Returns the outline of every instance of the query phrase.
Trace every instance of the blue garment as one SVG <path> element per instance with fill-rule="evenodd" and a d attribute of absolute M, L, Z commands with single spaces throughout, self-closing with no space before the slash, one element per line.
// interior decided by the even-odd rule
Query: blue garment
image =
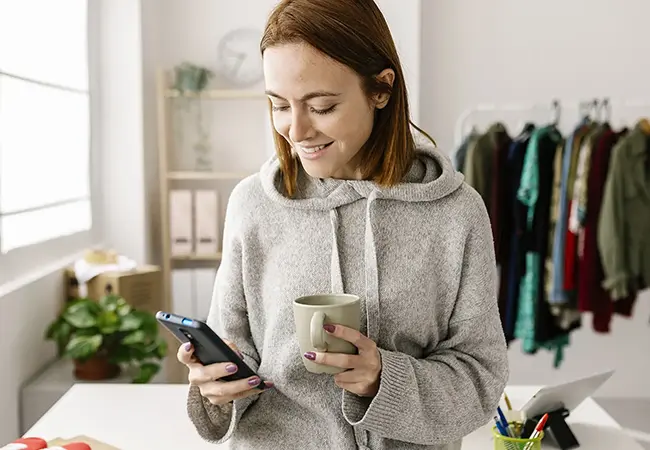
<path fill-rule="evenodd" d="M 553 263 L 552 274 L 552 287 L 548 301 L 552 304 L 562 304 L 567 302 L 567 297 L 563 289 L 564 279 L 564 260 L 566 240 L 566 235 L 568 224 L 568 215 L 569 211 L 568 204 L 567 186 L 571 160 L 573 145 L 577 132 L 585 125 L 581 123 L 566 140 L 563 156 L 561 178 L 560 202 L 558 218 L 555 229 L 554 236 L 552 259 Z"/>

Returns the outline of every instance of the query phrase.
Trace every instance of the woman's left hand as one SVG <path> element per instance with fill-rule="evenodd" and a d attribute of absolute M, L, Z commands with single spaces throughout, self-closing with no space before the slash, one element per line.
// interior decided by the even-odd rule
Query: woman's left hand
<path fill-rule="evenodd" d="M 354 355 L 338 353 L 320 352 L 307 352 L 304 357 L 317 363 L 345 369 L 349 369 L 334 376 L 335 382 L 341 388 L 362 397 L 374 397 L 377 393 L 379 388 L 382 365 L 380 355 L 376 343 L 358 331 L 341 325 L 327 325 L 324 326 L 326 333 L 349 342 L 358 348 L 358 354 Z"/>

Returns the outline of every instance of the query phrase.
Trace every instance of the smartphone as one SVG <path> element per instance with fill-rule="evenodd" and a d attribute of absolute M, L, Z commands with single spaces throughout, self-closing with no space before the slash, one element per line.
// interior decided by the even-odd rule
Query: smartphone
<path fill-rule="evenodd" d="M 201 364 L 206 365 L 217 363 L 230 362 L 238 366 L 238 371 L 234 374 L 221 378 L 223 381 L 234 381 L 257 376 L 261 379 L 239 356 L 236 352 L 231 349 L 209 326 L 202 321 L 169 313 L 168 312 L 158 311 L 155 318 L 178 339 L 182 343 L 191 342 L 194 348 L 194 354 Z M 265 389 L 265 386 L 263 379 L 258 388 Z"/>

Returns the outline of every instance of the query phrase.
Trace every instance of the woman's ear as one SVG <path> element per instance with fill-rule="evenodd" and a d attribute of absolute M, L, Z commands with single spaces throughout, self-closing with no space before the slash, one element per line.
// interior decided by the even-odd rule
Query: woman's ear
<path fill-rule="evenodd" d="M 383 71 L 375 77 L 380 82 L 386 83 L 392 87 L 395 80 L 395 73 L 393 69 L 388 68 L 383 70 Z M 390 95 L 389 93 L 380 93 L 375 95 L 374 99 L 376 108 L 381 109 L 385 107 L 389 101 Z"/>

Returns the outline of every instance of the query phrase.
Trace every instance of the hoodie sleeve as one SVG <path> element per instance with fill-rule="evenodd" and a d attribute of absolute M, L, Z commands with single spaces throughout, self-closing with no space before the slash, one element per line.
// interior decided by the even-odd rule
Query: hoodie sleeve
<path fill-rule="evenodd" d="M 435 350 L 423 359 L 417 359 L 404 353 L 380 349 L 382 368 L 379 391 L 373 399 L 364 399 L 346 391 L 343 394 L 343 415 L 350 424 L 387 439 L 422 445 L 442 445 L 458 441 L 486 423 L 493 417 L 509 376 L 507 349 L 499 315 L 496 297 L 496 267 L 490 223 L 484 206 L 476 206 L 482 213 L 466 240 L 459 288 L 446 339 L 440 342 Z"/>
<path fill-rule="evenodd" d="M 235 188 L 229 202 L 225 218 L 222 259 L 216 277 L 207 324 L 221 337 L 234 343 L 244 356 L 244 362 L 256 373 L 261 362 L 251 336 L 243 285 L 242 266 L 243 256 L 242 252 L 241 225 L 232 222 L 243 215 L 235 211 L 241 207 L 240 197 L 241 189 Z M 190 386 L 187 404 L 187 412 L 199 435 L 205 440 L 216 443 L 223 443 L 231 437 L 247 408 L 253 404 L 258 396 L 237 400 L 230 404 L 218 406 L 212 404 L 200 394 L 198 387 Z"/>

